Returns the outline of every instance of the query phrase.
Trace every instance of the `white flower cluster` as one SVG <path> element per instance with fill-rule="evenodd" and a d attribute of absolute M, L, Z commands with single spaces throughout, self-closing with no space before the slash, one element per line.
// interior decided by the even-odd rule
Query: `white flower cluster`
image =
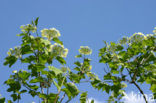
<path fill-rule="evenodd" d="M 26 24 L 28 25 L 23 25 L 20 27 L 22 32 L 27 33 L 28 31 L 32 31 L 33 33 L 36 32 L 37 28 L 37 27 L 30 24 Z"/>
<path fill-rule="evenodd" d="M 21 58 L 22 54 L 21 56 L 21 51 L 20 47 L 16 47 L 15 46 L 14 51 L 11 47 L 7 53 L 9 56 L 13 55 L 17 58 Z"/>
<path fill-rule="evenodd" d="M 53 40 L 51 39 L 60 37 L 60 33 L 57 29 L 53 28 L 49 28 L 51 29 L 45 29 L 41 30 L 41 34 L 43 38 L 44 37 L 48 38 L 48 40 Z"/>
<path fill-rule="evenodd" d="M 143 33 L 139 32 L 138 33 L 134 33 L 132 37 L 130 38 L 131 42 L 140 42 L 145 39 L 146 39 L 146 37 Z"/>
<path fill-rule="evenodd" d="M 55 56 L 66 57 L 68 53 L 68 49 L 66 48 L 64 48 L 64 46 L 57 43 L 53 44 L 55 45 L 51 45 L 50 49 L 48 51 L 55 55 Z"/>
<path fill-rule="evenodd" d="M 80 46 L 79 52 L 80 54 L 89 55 L 93 52 L 92 51 L 88 46 Z"/>
<path fill-rule="evenodd" d="M 156 34 L 156 26 L 153 31 L 154 34 Z"/>
<path fill-rule="evenodd" d="M 16 73 L 17 73 L 17 70 L 15 70 L 11 72 Z"/>

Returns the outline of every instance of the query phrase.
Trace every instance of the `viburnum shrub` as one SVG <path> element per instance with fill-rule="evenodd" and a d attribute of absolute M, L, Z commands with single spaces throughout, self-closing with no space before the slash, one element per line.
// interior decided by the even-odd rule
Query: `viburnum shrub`
<path fill-rule="evenodd" d="M 105 73 L 105 74 L 102 81 L 98 80 L 92 82 L 93 87 L 100 89 L 107 92 L 108 94 L 111 90 L 111 96 L 110 96 L 108 101 L 110 102 L 114 101 L 119 102 L 122 97 L 124 96 L 124 93 L 125 89 L 124 88 L 131 84 L 135 86 L 143 96 L 144 99 L 146 103 L 148 103 L 148 102 L 143 90 L 145 90 L 140 86 L 144 84 L 143 83 L 147 85 L 148 83 L 151 87 L 149 88 L 152 92 L 155 99 L 156 99 L 156 27 L 152 34 L 149 34 L 145 35 L 141 32 L 135 33 L 130 37 L 124 37 L 116 43 L 114 42 L 109 42 L 111 43 L 104 42 L 105 46 L 99 50 L 100 63 L 104 63 L 105 65 L 104 69 Z"/>
<path fill-rule="evenodd" d="M 5 59 L 4 65 L 8 65 L 10 67 L 17 62 L 19 62 L 26 65 L 25 68 L 19 68 L 15 69 L 9 79 L 4 82 L 8 86 L 7 92 L 11 93 L 12 100 L 8 100 L 8 103 L 13 103 L 12 101 L 19 103 L 22 98 L 21 94 L 28 93 L 33 97 L 37 96 L 41 101 L 43 103 L 67 103 L 71 101 L 76 96 L 80 95 L 79 99 L 81 103 L 87 103 L 87 91 L 80 91 L 76 85 L 85 82 L 89 82 L 96 89 L 104 91 L 110 95 L 107 103 L 114 103 L 122 102 L 121 98 L 124 96 L 125 88 L 129 85 L 134 85 L 139 91 L 143 96 L 146 103 L 148 103 L 148 101 L 141 86 L 150 84 L 150 89 L 153 94 L 155 100 L 156 98 L 156 27 L 153 31 L 153 34 L 148 34 L 144 35 L 142 32 L 135 33 L 130 37 L 124 37 L 116 43 L 112 42 L 108 43 L 104 40 L 105 46 L 99 50 L 99 55 L 100 59 L 99 62 L 105 64 L 104 69 L 105 73 L 103 79 L 99 79 L 95 74 L 91 72 L 92 67 L 90 63 L 92 61 L 88 57 L 93 51 L 87 46 L 80 46 L 79 53 L 75 58 L 83 61 L 78 61 L 74 62 L 75 67 L 72 69 L 66 65 L 65 59 L 68 53 L 68 48 L 64 47 L 63 43 L 59 38 L 61 35 L 59 31 L 56 28 L 42 29 L 39 33 L 38 28 L 38 18 L 30 23 L 32 24 L 22 25 L 21 28 L 22 33 L 18 34 L 17 36 L 21 37 L 22 41 L 21 45 L 10 49 L 9 48 L 8 55 Z M 0 103 L 7 101 L 6 98 L 0 98 Z M 59 63 L 61 67 L 57 67 L 54 65 Z M 90 103 L 94 103 L 93 99 Z"/>
<path fill-rule="evenodd" d="M 16 101 L 19 103 L 22 98 L 21 97 L 22 94 L 27 93 L 34 97 L 36 96 L 41 99 L 42 103 L 66 103 L 70 101 L 76 96 L 80 94 L 80 101 L 81 103 L 85 103 L 86 101 L 87 96 L 87 92 L 80 91 L 77 87 L 76 84 L 80 84 L 82 79 L 83 79 L 90 77 L 90 80 L 96 78 L 98 78 L 89 70 L 91 70 L 90 59 L 85 56 L 91 54 L 91 50 L 89 47 L 83 46 L 79 49 L 80 53 L 80 54 L 75 57 L 78 58 L 82 58 L 83 62 L 77 61 L 73 64 L 75 64 L 75 68 L 74 69 L 70 69 L 70 68 L 66 66 L 66 62 L 65 59 L 68 53 L 68 49 L 64 47 L 63 42 L 58 39 L 61 35 L 59 31 L 57 29 L 53 28 L 48 29 L 44 29 L 39 32 L 37 27 L 38 25 L 38 18 L 35 20 L 31 22 L 33 23 L 29 24 L 20 26 L 22 33 L 18 34 L 17 36 L 21 37 L 22 41 L 21 45 L 17 47 L 12 48 L 8 51 L 8 55 L 5 59 L 4 65 L 8 65 L 10 67 L 17 62 L 21 62 L 21 65 L 26 63 L 27 67 L 22 69 L 17 68 L 17 70 L 13 70 L 13 73 L 8 80 L 5 81 L 5 84 L 9 86 L 8 87 L 7 92 L 10 92 L 11 94 L 12 100 L 9 100 L 8 99 L 8 103 L 12 103 L 12 101 Z M 54 65 L 57 61 L 60 63 L 60 67 L 55 67 Z M 4 103 L 5 99 L 6 98 L 1 98 L 0 103 Z M 66 96 L 69 98 L 64 99 L 65 97 Z"/>

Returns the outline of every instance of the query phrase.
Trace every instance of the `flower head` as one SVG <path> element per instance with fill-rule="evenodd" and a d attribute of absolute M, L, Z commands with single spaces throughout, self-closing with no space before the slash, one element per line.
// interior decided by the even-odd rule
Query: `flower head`
<path fill-rule="evenodd" d="M 153 31 L 154 34 L 156 34 L 156 26 Z"/>
<path fill-rule="evenodd" d="M 13 54 L 13 49 L 11 47 L 7 53 L 9 57 L 10 56 Z"/>
<path fill-rule="evenodd" d="M 146 37 L 143 33 L 139 32 L 138 33 L 134 33 L 132 37 L 130 37 L 131 42 L 140 42 L 146 38 Z"/>
<path fill-rule="evenodd" d="M 21 51 L 20 47 L 16 47 L 15 46 L 14 51 L 11 47 L 7 53 L 9 56 L 13 55 L 17 58 L 21 58 Z"/>
<path fill-rule="evenodd" d="M 17 73 L 17 70 L 15 70 L 11 72 L 16 73 Z"/>
<path fill-rule="evenodd" d="M 48 40 L 50 40 L 54 38 L 58 38 L 60 36 L 60 32 L 58 30 L 54 28 L 49 28 L 51 29 L 45 29 L 41 30 L 41 34 L 43 38 L 44 37 L 48 38 Z"/>
<path fill-rule="evenodd" d="M 57 43 L 56 43 L 50 47 L 50 50 L 52 53 L 53 54 L 56 56 L 66 57 L 68 53 L 68 49 L 66 48 L 64 48 L 64 46 Z"/>
<path fill-rule="evenodd" d="M 27 33 L 25 32 L 32 31 L 33 33 L 36 32 L 37 28 L 37 27 L 30 24 L 26 24 L 28 25 L 23 25 L 20 27 L 22 32 Z"/>
<path fill-rule="evenodd" d="M 15 55 L 17 58 L 21 58 L 21 51 L 20 47 L 15 47 L 14 51 Z"/>
<path fill-rule="evenodd" d="M 80 54 L 89 55 L 93 52 L 92 51 L 88 46 L 80 46 L 79 52 Z"/>
<path fill-rule="evenodd" d="M 155 35 L 152 34 L 147 34 L 145 37 L 146 40 L 152 37 L 153 36 Z"/>

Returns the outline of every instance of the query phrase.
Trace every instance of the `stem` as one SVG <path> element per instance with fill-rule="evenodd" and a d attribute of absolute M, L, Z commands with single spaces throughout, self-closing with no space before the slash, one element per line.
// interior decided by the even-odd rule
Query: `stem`
<path fill-rule="evenodd" d="M 148 102 L 144 93 L 141 88 L 140 88 L 138 84 L 135 83 L 137 82 L 132 82 L 138 89 L 143 96 L 144 99 L 146 103 L 148 103 Z"/>
<path fill-rule="evenodd" d="M 38 46 L 37 53 L 34 52 L 34 53 L 36 57 L 36 61 L 39 65 L 40 62 L 39 59 L 40 53 L 39 48 Z M 41 93 L 44 94 L 43 86 L 41 82 L 40 83 Z M 46 100 L 47 99 L 42 98 L 45 103 L 47 103 Z M 38 71 L 38 76 L 41 77 L 40 71 L 39 73 Z M 38 41 L 37 39 L 37 42 L 39 45 Z"/>
<path fill-rule="evenodd" d="M 65 96 L 65 92 L 60 101 L 60 103 L 63 101 L 63 100 Z"/>
<path fill-rule="evenodd" d="M 18 103 L 19 103 L 19 97 L 17 102 Z"/>
<path fill-rule="evenodd" d="M 54 103 L 56 103 L 58 98 L 61 91 L 61 89 L 65 80 L 67 75 L 63 78 L 62 84 L 61 82 L 61 87 L 59 88 L 58 93 L 55 99 Z"/>
<path fill-rule="evenodd" d="M 130 75 L 132 81 L 130 82 L 129 80 L 129 82 L 134 84 L 138 89 L 143 96 L 144 99 L 146 103 L 148 103 L 145 95 L 144 94 L 144 93 L 141 88 L 140 88 L 138 84 L 136 84 L 135 80 L 134 82 L 132 78 L 135 78 Z M 129 73 L 130 74 L 129 70 L 127 68 L 127 70 Z"/>
<path fill-rule="evenodd" d="M 47 92 L 47 97 L 49 93 L 49 77 L 48 79 L 48 83 Z M 47 98 L 47 103 L 48 103 L 48 96 Z"/>

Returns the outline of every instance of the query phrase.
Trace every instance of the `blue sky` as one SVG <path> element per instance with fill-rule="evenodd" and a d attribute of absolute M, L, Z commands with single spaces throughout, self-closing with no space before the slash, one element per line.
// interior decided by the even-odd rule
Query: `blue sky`
<path fill-rule="evenodd" d="M 39 23 L 39 29 L 48 28 L 54 27 L 58 29 L 62 35 L 60 39 L 64 42 L 65 47 L 69 48 L 69 52 L 67 60 L 68 66 L 73 66 L 73 61 L 76 61 L 74 56 L 78 54 L 78 50 L 80 46 L 85 45 L 89 46 L 93 51 L 91 58 L 93 59 L 92 63 L 93 67 L 92 71 L 102 77 L 104 73 L 103 68 L 104 64 L 98 64 L 98 50 L 103 47 L 103 40 L 110 41 L 117 41 L 123 36 L 131 36 L 134 32 L 152 33 L 153 28 L 156 26 L 156 14 L 155 12 L 156 8 L 155 3 L 156 5 L 156 0 L 0 0 L 0 28 L 1 32 L 0 37 L 0 82 L 0 94 L 8 98 L 9 98 L 9 94 L 5 92 L 6 86 L 2 85 L 4 81 L 8 78 L 11 72 L 19 66 L 19 64 L 10 68 L 3 66 L 4 59 L 9 48 L 20 45 L 20 38 L 15 35 L 20 33 L 20 28 L 19 30 L 20 25 L 27 24 L 33 19 L 40 16 Z M 92 87 L 89 87 L 89 85 L 84 84 L 80 86 L 80 90 L 88 90 L 89 97 L 92 97 L 102 101 L 106 100 L 106 94 L 93 89 Z M 133 86 L 129 86 L 126 92 L 133 91 L 138 91 Z M 27 101 L 26 103 L 30 103 L 31 99 L 33 102 L 33 98 L 25 97 L 23 101 Z M 145 89 L 145 93 L 149 93 L 147 86 L 141 86 Z"/>

